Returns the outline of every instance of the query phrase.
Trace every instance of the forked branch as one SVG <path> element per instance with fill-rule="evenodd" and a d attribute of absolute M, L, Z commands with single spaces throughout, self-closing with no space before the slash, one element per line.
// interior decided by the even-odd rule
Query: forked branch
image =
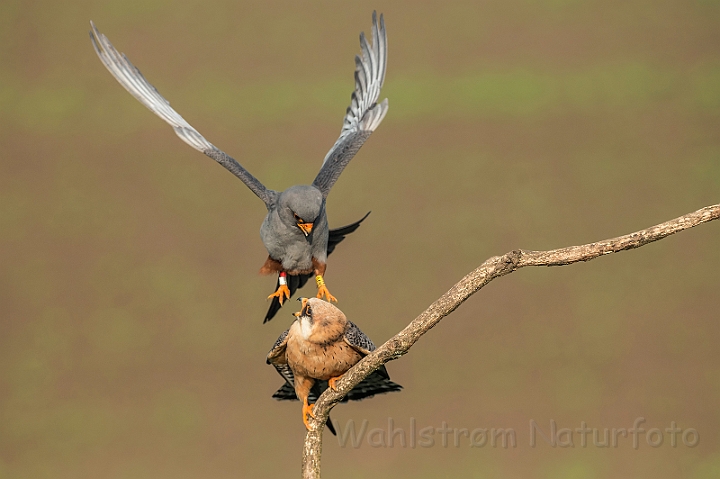
<path fill-rule="evenodd" d="M 534 251 L 516 250 L 489 259 L 463 278 L 401 331 L 353 367 L 337 383 L 337 392 L 329 388 L 320 396 L 313 409 L 316 419 L 311 418 L 309 430 L 304 443 L 302 468 L 304 478 L 319 478 L 322 434 L 329 412 L 350 390 L 381 365 L 404 355 L 416 341 L 473 294 L 493 280 L 527 266 L 558 266 L 591 260 L 603 255 L 636 248 L 704 223 L 720 218 L 720 203 L 640 231 L 619 237 L 589 244 L 546 251 Z"/>

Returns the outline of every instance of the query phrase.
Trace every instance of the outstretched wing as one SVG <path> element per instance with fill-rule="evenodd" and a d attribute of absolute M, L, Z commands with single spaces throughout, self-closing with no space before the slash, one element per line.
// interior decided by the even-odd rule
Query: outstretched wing
<path fill-rule="evenodd" d="M 351 98 L 351 104 L 347 110 L 339 138 L 327 154 L 320 170 L 313 183 L 322 193 L 325 198 L 344 169 L 373 131 L 378 127 L 388 110 L 387 98 L 380 105 L 377 102 L 385 77 L 387 58 L 387 39 L 383 16 L 378 24 L 376 12 L 373 12 L 372 46 L 368 42 L 363 32 L 360 36 L 362 56 L 356 56 L 355 89 Z"/>
<path fill-rule="evenodd" d="M 91 21 L 90 38 L 97 55 L 108 70 L 123 87 L 139 101 L 159 117 L 172 126 L 175 132 L 183 141 L 216 161 L 244 182 L 249 189 L 268 205 L 274 202 L 276 192 L 268 189 L 231 157 L 210 143 L 172 108 L 167 100 L 148 82 L 137 68 L 129 61 L 125 55 L 118 52 L 109 41 L 106 36 L 100 33 Z"/>

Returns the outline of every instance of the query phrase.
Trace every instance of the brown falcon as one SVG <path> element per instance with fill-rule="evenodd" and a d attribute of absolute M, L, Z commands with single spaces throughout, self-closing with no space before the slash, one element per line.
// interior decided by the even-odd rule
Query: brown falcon
<path fill-rule="evenodd" d="M 365 356 L 376 349 L 374 343 L 335 306 L 330 303 L 317 298 L 299 298 L 302 303 L 301 312 L 295 313 L 296 319 L 289 329 L 282 333 L 267 356 L 267 363 L 274 366 L 286 382 L 272 397 L 281 400 L 300 400 L 304 403 L 302 409 L 303 421 L 308 427 L 308 415 L 313 415 L 312 405 L 327 387 L 335 389 L 335 383 L 340 377 Z M 359 400 L 379 394 L 399 390 L 403 388 L 390 380 L 385 366 L 381 366 L 348 393 L 342 401 Z M 328 419 L 328 429 L 335 434 L 332 422 Z"/>

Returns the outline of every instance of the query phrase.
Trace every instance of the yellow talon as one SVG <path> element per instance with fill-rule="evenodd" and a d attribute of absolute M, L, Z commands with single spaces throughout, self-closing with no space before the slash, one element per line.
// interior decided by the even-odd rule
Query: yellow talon
<path fill-rule="evenodd" d="M 326 287 L 322 285 L 322 287 L 318 289 L 318 291 L 317 298 L 321 298 L 324 296 L 326 297 L 328 301 L 333 302 L 337 302 L 337 299 L 332 295 L 330 293 Z"/>
<path fill-rule="evenodd" d="M 330 293 L 326 286 L 322 276 L 317 274 L 316 278 L 316 283 L 318 288 L 318 292 L 316 297 L 322 299 L 324 295 L 328 301 L 333 302 L 337 302 L 337 299 L 333 296 Z"/>
<path fill-rule="evenodd" d="M 272 299 L 270 298 L 276 297 L 278 298 L 281 305 L 282 305 L 285 299 L 289 299 L 290 297 L 290 291 L 286 284 L 281 284 L 278 288 L 276 292 L 270 295 L 269 295 L 267 299 Z"/>

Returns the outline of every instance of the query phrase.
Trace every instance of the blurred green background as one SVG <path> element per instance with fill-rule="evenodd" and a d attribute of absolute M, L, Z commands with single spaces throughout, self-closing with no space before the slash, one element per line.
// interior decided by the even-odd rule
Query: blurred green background
<path fill-rule="evenodd" d="M 209 478 L 298 476 L 303 435 L 299 403 L 278 403 L 269 397 L 283 381 L 264 361 L 266 351 L 291 321 L 287 307 L 268 325 L 261 324 L 276 279 L 256 275 L 267 254 L 257 234 L 265 208 L 235 177 L 179 140 L 170 128 L 125 92 L 98 61 L 87 36 L 91 19 L 199 131 L 275 190 L 311 181 L 338 133 L 350 95 L 358 32 L 370 30 L 372 9 L 385 13 L 390 49 L 384 96 L 389 97 L 390 113 L 338 181 L 329 199 L 330 225 L 346 225 L 372 209 L 371 217 L 332 255 L 326 279 L 342 310 L 379 344 L 390 337 L 469 271 L 489 257 L 517 248 L 546 249 L 594 241 L 631 232 L 718 202 L 720 192 L 720 2 L 711 0 L 663 1 L 504 0 L 459 2 L 122 1 L 2 1 L 0 14 L 0 478 Z M 467 302 L 388 369 L 405 391 L 335 408 L 333 418 L 340 427 L 367 419 L 370 428 L 408 427 L 412 417 L 420 427 L 514 428 L 517 448 L 468 447 L 401 448 L 341 447 L 331 435 L 325 437 L 323 461 L 325 477 L 720 478 L 720 248 L 720 223 L 711 223 L 638 250 L 562 268 L 523 270 L 494 282 Z M 637 451 L 622 437 L 617 448 L 575 448 L 529 447 L 529 421 L 561 427 L 629 428 L 638 416 L 646 417 L 645 428 L 696 428 L 701 439 L 696 447 L 649 447 L 642 437 Z"/>

